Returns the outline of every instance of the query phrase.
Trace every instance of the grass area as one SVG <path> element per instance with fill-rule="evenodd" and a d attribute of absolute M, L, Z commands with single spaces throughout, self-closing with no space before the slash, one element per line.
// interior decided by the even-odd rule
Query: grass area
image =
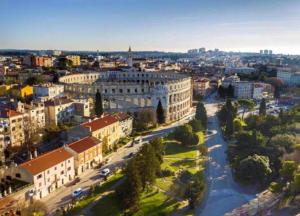
<path fill-rule="evenodd" d="M 184 159 L 189 158 L 196 158 L 197 154 L 197 146 L 184 146 L 175 141 L 167 141 L 166 144 L 165 154 L 164 156 L 168 158 L 180 158 Z"/>
<path fill-rule="evenodd" d="M 176 174 L 180 171 L 187 170 L 191 172 L 192 174 L 196 174 L 197 170 L 196 168 L 197 152 L 199 146 L 183 146 L 179 143 L 174 141 L 166 141 L 166 146 L 163 164 L 161 166 L 161 170 L 170 170 L 175 174 L 169 176 L 157 178 L 155 185 L 155 187 L 162 189 L 159 192 L 156 188 L 151 191 L 143 193 L 141 198 L 140 205 L 140 210 L 132 215 L 137 216 L 145 216 L 170 215 L 175 212 L 183 206 L 182 202 L 178 202 L 174 197 L 169 196 L 162 192 L 163 191 L 171 191 L 174 186 L 174 183 L 176 179 Z M 115 193 L 113 193 L 106 196 L 98 201 L 97 205 L 92 208 L 93 215 L 118 216 L 122 215 L 121 208 Z M 199 133 L 200 142 L 204 144 L 204 137 L 203 133 Z M 184 215 L 193 215 L 193 211 L 189 211 L 184 213 Z M 201 161 L 200 164 L 203 170 L 204 165 L 204 161 Z M 176 192 L 172 195 L 179 196 Z M 181 187 L 179 184 L 176 188 Z"/>
<path fill-rule="evenodd" d="M 94 202 L 97 197 L 101 194 L 109 189 L 123 177 L 123 175 L 121 172 L 117 172 L 117 173 L 109 177 L 107 181 L 100 185 L 95 187 L 94 191 L 90 194 L 83 198 L 78 201 L 77 202 L 74 209 L 73 208 L 71 212 L 70 211 L 68 215 L 73 215 L 76 213 L 78 213 L 84 208 L 91 203 Z"/>

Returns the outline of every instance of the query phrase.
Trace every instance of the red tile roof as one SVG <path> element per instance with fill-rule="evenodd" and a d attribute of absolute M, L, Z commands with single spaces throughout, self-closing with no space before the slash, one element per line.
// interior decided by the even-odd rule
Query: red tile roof
<path fill-rule="evenodd" d="M 35 175 L 44 171 L 68 159 L 72 157 L 73 157 L 72 154 L 67 151 L 63 148 L 59 148 L 41 155 L 33 159 L 21 164 L 20 167 L 21 167 L 29 172 L 33 175 Z"/>
<path fill-rule="evenodd" d="M 0 118 L 8 118 L 20 115 L 22 115 L 22 113 L 16 111 L 8 108 L 2 107 L 0 107 Z"/>
<path fill-rule="evenodd" d="M 85 151 L 99 144 L 100 142 L 99 140 L 93 137 L 86 137 L 82 139 L 69 144 L 68 147 L 75 151 L 75 152 L 80 153 Z"/>
<path fill-rule="evenodd" d="M 97 119 L 96 119 L 90 122 L 84 123 L 81 125 L 88 128 L 91 128 L 91 132 L 93 132 L 100 129 L 112 124 L 119 121 L 118 120 L 116 117 L 115 117 L 111 115 L 108 115 L 101 118 Z"/>
<path fill-rule="evenodd" d="M 127 119 L 131 117 L 131 116 L 123 112 L 120 112 L 113 115 L 120 121 L 126 120 Z"/>

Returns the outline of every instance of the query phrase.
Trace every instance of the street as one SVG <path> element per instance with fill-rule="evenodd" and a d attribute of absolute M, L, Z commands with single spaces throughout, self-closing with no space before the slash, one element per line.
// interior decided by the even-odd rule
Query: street
<path fill-rule="evenodd" d="M 100 169 L 92 169 L 78 177 L 80 178 L 80 182 L 72 186 L 64 186 L 58 189 L 41 200 L 42 202 L 46 203 L 47 207 L 48 207 L 49 215 L 53 215 L 57 209 L 71 202 L 72 197 L 71 196 L 72 192 L 78 188 L 82 188 L 84 193 L 88 190 L 90 186 L 102 180 L 100 176 Z M 175 128 L 180 125 L 187 123 L 194 114 L 194 109 L 192 113 L 181 120 L 173 123 L 167 126 L 158 128 L 154 130 L 149 134 L 142 137 L 142 143 L 136 144 L 131 147 L 131 142 L 124 146 L 120 148 L 115 152 L 107 156 L 107 157 L 103 159 L 110 158 L 108 163 L 104 166 L 101 169 L 108 168 L 112 170 L 124 163 L 128 158 L 127 156 L 131 153 L 137 152 L 140 147 L 144 144 L 149 142 L 152 138 L 164 136 L 171 132 Z"/>
<path fill-rule="evenodd" d="M 208 99 L 205 105 L 207 111 L 208 117 L 208 130 L 216 131 L 216 134 L 208 137 L 206 142 L 209 152 L 209 160 L 206 166 L 206 177 L 208 186 L 207 187 L 206 197 L 200 206 L 196 210 L 196 215 L 211 216 L 219 216 L 223 215 L 227 212 L 242 205 L 255 197 L 255 194 L 250 194 L 243 192 L 241 188 L 236 184 L 232 176 L 231 172 L 226 156 L 227 145 L 222 136 L 217 117 L 218 104 L 212 99 Z"/>

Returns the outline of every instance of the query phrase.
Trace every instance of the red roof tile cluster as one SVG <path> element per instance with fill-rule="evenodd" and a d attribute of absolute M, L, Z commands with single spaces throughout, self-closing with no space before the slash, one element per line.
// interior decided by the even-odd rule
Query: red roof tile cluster
<path fill-rule="evenodd" d="M 105 116 L 101 118 L 96 119 L 90 122 L 84 123 L 81 125 L 88 128 L 91 128 L 91 132 L 93 132 L 100 129 L 112 124 L 119 121 L 118 120 L 118 119 L 112 115 L 109 115 Z"/>
<path fill-rule="evenodd" d="M 44 171 L 68 159 L 72 157 L 73 157 L 72 154 L 67 151 L 63 148 L 59 148 L 41 155 L 33 159 L 21 164 L 20 167 L 21 167 L 29 172 L 33 175 L 35 175 Z"/>
<path fill-rule="evenodd" d="M 2 107 L 0 107 L 0 118 L 8 118 L 20 115 L 22 115 L 22 113 L 16 111 L 8 108 Z"/>
<path fill-rule="evenodd" d="M 126 119 L 130 118 L 130 115 L 127 114 L 123 112 L 120 112 L 113 115 L 120 121 L 126 120 Z"/>
<path fill-rule="evenodd" d="M 69 144 L 68 147 L 75 151 L 75 152 L 80 153 L 85 151 L 99 144 L 100 142 L 99 140 L 93 137 L 86 137 L 84 138 Z"/>

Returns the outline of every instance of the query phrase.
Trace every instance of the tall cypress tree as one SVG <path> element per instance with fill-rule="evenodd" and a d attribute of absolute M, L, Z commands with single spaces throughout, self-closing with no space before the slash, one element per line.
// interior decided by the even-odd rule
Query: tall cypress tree
<path fill-rule="evenodd" d="M 103 107 L 101 94 L 100 93 L 98 88 L 97 91 L 97 92 L 95 96 L 95 113 L 99 118 L 103 113 Z"/>
<path fill-rule="evenodd" d="M 201 121 L 202 125 L 202 126 L 206 128 L 207 126 L 207 115 L 206 110 L 203 103 L 201 102 L 197 104 L 195 117 L 196 119 Z"/>
<path fill-rule="evenodd" d="M 226 120 L 226 125 L 225 132 L 227 136 L 231 136 L 233 133 L 233 120 L 234 120 L 232 112 L 228 112 Z"/>
<path fill-rule="evenodd" d="M 161 101 L 159 100 L 156 111 L 157 121 L 160 125 L 161 124 L 165 123 L 165 116 L 163 107 Z"/>
<path fill-rule="evenodd" d="M 259 111 L 259 115 L 261 115 L 265 116 L 266 114 L 266 102 L 264 98 L 263 98 L 260 103 Z"/>

